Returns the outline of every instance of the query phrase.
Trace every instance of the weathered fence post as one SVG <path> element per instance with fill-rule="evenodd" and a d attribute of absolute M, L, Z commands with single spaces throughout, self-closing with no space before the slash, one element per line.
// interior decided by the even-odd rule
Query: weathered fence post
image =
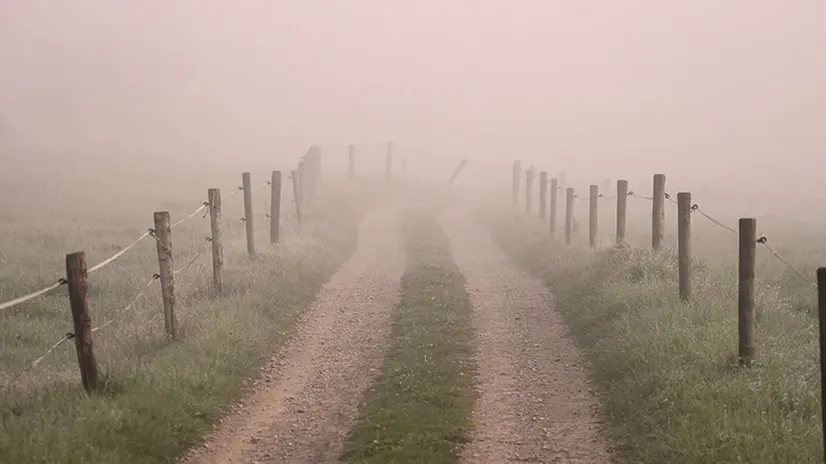
<path fill-rule="evenodd" d="M 818 305 L 819 333 L 820 366 L 821 376 L 821 400 L 822 428 L 824 451 L 824 455 L 826 458 L 826 421 L 826 391 L 826 267 L 819 267 L 817 271 Z"/>
<path fill-rule="evenodd" d="M 387 143 L 386 160 L 386 176 L 391 178 L 392 174 L 393 151 L 393 145 L 392 141 Z"/>
<path fill-rule="evenodd" d="M 599 190 L 598 185 L 590 185 L 589 200 L 589 244 L 591 248 L 595 248 L 597 246 L 598 224 L 598 212 Z"/>
<path fill-rule="evenodd" d="M 657 250 L 661 248 L 664 235 L 664 230 L 665 214 L 664 210 L 665 198 L 665 174 L 654 174 L 652 205 L 652 245 L 653 249 Z"/>
<path fill-rule="evenodd" d="M 750 366 L 755 356 L 754 335 L 754 295 L 756 252 L 756 220 L 752 218 L 740 218 L 739 223 L 739 284 L 738 307 L 739 347 L 739 361 L 742 366 Z"/>
<path fill-rule="evenodd" d="M 216 188 L 208 189 L 208 196 L 210 220 L 212 257 L 213 269 L 213 287 L 216 295 L 220 296 L 223 291 L 223 277 L 222 273 L 223 259 L 223 252 L 221 226 L 221 197 L 220 190 Z"/>
<path fill-rule="evenodd" d="M 98 369 L 93 349 L 91 317 L 88 306 L 87 292 L 88 288 L 87 279 L 87 269 L 84 251 L 66 255 L 66 278 L 72 315 L 74 331 L 73 336 L 75 344 L 83 387 L 87 391 L 92 391 L 98 387 Z"/>
<path fill-rule="evenodd" d="M 522 164 L 520 160 L 513 161 L 513 179 L 512 177 L 513 185 L 513 206 L 517 207 L 519 203 L 519 199 L 521 186 L 520 187 L 521 181 Z"/>
<path fill-rule="evenodd" d="M 248 171 L 242 174 L 242 179 L 244 207 L 244 218 L 246 230 L 246 237 L 248 254 L 251 258 L 255 256 L 254 231 L 254 222 L 252 204 L 252 194 L 251 175 Z"/>
<path fill-rule="evenodd" d="M 532 207 L 533 194 L 532 192 L 534 176 L 534 168 L 532 165 L 526 172 L 526 212 L 530 214 Z"/>
<path fill-rule="evenodd" d="M 355 147 L 352 143 L 348 147 L 348 166 L 349 178 L 355 178 Z"/>
<path fill-rule="evenodd" d="M 690 245 L 691 239 L 691 196 L 690 192 L 680 192 L 677 194 L 678 210 L 678 256 L 679 278 L 679 296 L 682 301 L 690 301 L 692 290 L 691 279 L 691 249 Z"/>
<path fill-rule="evenodd" d="M 565 241 L 566 245 L 570 245 L 572 243 L 573 233 L 573 215 L 575 192 L 573 187 L 567 187 L 566 190 L 566 204 L 565 227 Z"/>
<path fill-rule="evenodd" d="M 539 200 L 539 216 L 542 220 L 546 217 L 548 189 L 548 175 L 547 171 L 540 171 Z"/>
<path fill-rule="evenodd" d="M 628 180 L 617 180 L 617 196 L 616 219 L 616 244 L 618 245 L 625 242 L 627 218 Z"/>
<path fill-rule="evenodd" d="M 300 179 L 300 170 L 291 170 L 291 177 L 293 188 L 293 201 L 295 205 L 296 217 L 299 224 L 302 222 L 302 213 L 300 193 L 301 192 Z"/>
<path fill-rule="evenodd" d="M 159 274 L 163 301 L 165 330 L 166 334 L 174 339 L 176 336 L 177 322 L 175 312 L 176 301 L 174 292 L 172 243 L 171 238 L 170 218 L 168 212 L 154 212 L 154 231 L 156 240 L 159 265 Z"/>
<path fill-rule="evenodd" d="M 556 236 L 556 223 L 557 215 L 558 193 L 559 188 L 558 185 L 558 179 L 554 178 L 550 180 L 550 194 L 549 217 L 549 234 L 552 238 Z"/>
<path fill-rule="evenodd" d="M 282 175 L 281 171 L 272 171 L 271 176 L 271 189 L 270 234 L 270 241 L 274 244 L 279 242 L 280 238 L 280 221 L 281 201 L 282 179 Z"/>

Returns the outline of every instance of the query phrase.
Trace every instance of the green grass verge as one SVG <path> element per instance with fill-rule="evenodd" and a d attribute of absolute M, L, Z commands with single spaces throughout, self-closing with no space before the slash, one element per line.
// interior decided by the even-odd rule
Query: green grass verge
<path fill-rule="evenodd" d="M 736 368 L 737 332 L 737 269 L 698 260 L 694 269 L 694 299 L 689 305 L 678 301 L 676 255 L 669 250 L 658 253 L 642 249 L 609 249 L 595 253 L 583 247 L 566 247 L 550 242 L 546 231 L 513 219 L 513 213 L 500 211 L 479 215 L 514 259 L 548 283 L 556 303 L 591 362 L 611 431 L 628 463 L 822 463 L 817 338 L 817 326 L 807 314 L 794 310 L 776 287 L 758 284 L 757 299 L 760 320 L 756 334 L 758 362 L 752 369 Z"/>
<path fill-rule="evenodd" d="M 376 384 L 369 392 L 360 410 L 361 420 L 350 436 L 343 458 L 349 462 L 380 463 L 405 462 L 451 463 L 456 461 L 459 445 L 466 440 L 470 425 L 470 415 L 475 399 L 473 382 L 471 310 L 465 288 L 465 280 L 452 260 L 447 239 L 432 212 L 415 209 L 406 215 L 404 226 L 404 241 L 409 264 L 402 279 L 401 301 L 395 312 L 391 346 Z"/>
<path fill-rule="evenodd" d="M 20 383 L 5 384 L 0 399 L 0 463 L 131 463 L 170 462 L 200 440 L 203 434 L 246 389 L 246 379 L 253 377 L 284 340 L 317 291 L 354 251 L 361 208 L 344 197 L 328 201 L 294 233 L 285 235 L 283 244 L 272 247 L 259 245 L 259 258 L 251 262 L 243 254 L 243 234 L 226 235 L 225 284 L 229 294 L 219 299 L 209 298 L 209 260 L 191 280 L 178 288 L 178 306 L 182 337 L 173 343 L 164 339 L 157 295 L 94 336 L 105 384 L 105 391 L 87 396 L 80 388 L 73 348 L 67 343 Z M 55 327 L 40 327 L 53 317 L 68 316 L 65 299 L 54 296 L 37 302 L 38 319 L 26 315 L 25 309 L 5 315 L 22 323 L 6 339 L 11 341 L 31 325 L 34 333 L 55 333 Z M 105 297 L 123 302 L 136 287 L 116 274 L 103 280 L 96 274 L 91 278 L 92 292 L 90 296 L 93 318 Z"/>

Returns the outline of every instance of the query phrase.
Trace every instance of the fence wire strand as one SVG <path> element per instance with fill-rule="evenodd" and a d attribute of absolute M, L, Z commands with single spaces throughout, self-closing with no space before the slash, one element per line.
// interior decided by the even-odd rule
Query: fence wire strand
<path fill-rule="evenodd" d="M 43 354 L 37 358 L 30 364 L 28 368 L 16 376 L 15 380 L 19 380 L 34 369 L 41 362 L 50 354 L 53 352 L 65 342 L 74 338 L 74 334 L 70 332 L 65 335 L 59 340 L 55 343 Z"/>
<path fill-rule="evenodd" d="M 21 304 L 45 294 L 67 283 L 64 279 L 61 279 L 57 282 L 47 287 L 42 289 L 0 304 L 0 310 L 5 310 Z"/>
<path fill-rule="evenodd" d="M 88 269 L 87 273 L 92 273 L 97 271 L 118 259 L 119 258 L 134 247 L 136 245 L 152 234 L 152 231 L 147 231 L 128 245 L 108 258 L 89 269 Z"/>
<path fill-rule="evenodd" d="M 211 238 L 206 238 L 203 245 L 199 247 L 199 251 L 184 265 L 178 269 L 173 271 L 173 275 L 176 275 L 186 270 L 194 264 L 204 253 L 207 249 L 207 245 L 211 244 Z"/>
<path fill-rule="evenodd" d="M 186 222 L 198 214 L 209 206 L 209 202 L 203 202 L 200 207 L 185 217 L 178 221 L 170 225 L 170 228 L 173 228 Z"/>
<path fill-rule="evenodd" d="M 813 279 L 807 276 L 793 266 L 786 260 L 781 256 L 768 244 L 765 236 L 761 236 L 758 240 L 758 243 L 763 245 L 770 253 L 773 257 L 783 264 L 798 277 L 812 285 L 816 288 L 818 283 Z"/>
<path fill-rule="evenodd" d="M 96 332 L 108 326 L 125 314 L 141 299 L 145 296 L 151 286 L 160 277 L 156 274 L 151 277 L 151 278 L 141 289 L 141 290 L 131 297 L 126 304 L 121 310 L 117 311 L 115 316 L 109 319 L 103 323 L 93 328 L 92 333 Z"/>

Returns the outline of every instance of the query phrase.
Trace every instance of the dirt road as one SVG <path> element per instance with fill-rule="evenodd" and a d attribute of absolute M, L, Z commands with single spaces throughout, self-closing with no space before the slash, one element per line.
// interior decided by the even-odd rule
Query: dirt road
<path fill-rule="evenodd" d="M 192 451 L 183 461 L 194 463 L 319 463 L 336 462 L 347 433 L 357 417 L 358 404 L 365 389 L 369 387 L 381 364 L 383 351 L 391 325 L 391 313 L 398 300 L 400 279 L 406 264 L 401 241 L 399 209 L 390 205 L 370 212 L 360 224 L 358 249 L 354 254 L 320 291 L 315 302 L 307 311 L 291 339 L 266 368 L 255 392 L 209 436 L 205 445 Z"/>
<path fill-rule="evenodd" d="M 540 281 L 518 270 L 501 249 L 468 214 L 456 208 L 446 211 L 442 217 L 442 225 L 450 240 L 453 257 L 467 281 L 468 292 L 473 306 L 477 348 L 479 397 L 473 413 L 475 432 L 462 452 L 462 461 L 469 463 L 552 462 L 597 464 L 611 462 L 608 442 L 602 437 L 596 398 L 590 387 L 582 357 L 556 312 L 551 307 L 547 289 Z"/>

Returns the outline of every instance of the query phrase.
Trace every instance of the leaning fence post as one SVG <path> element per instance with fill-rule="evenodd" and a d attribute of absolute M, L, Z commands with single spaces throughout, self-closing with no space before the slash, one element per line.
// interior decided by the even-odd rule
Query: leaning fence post
<path fill-rule="evenodd" d="M 617 180 L 617 197 L 616 220 L 616 244 L 619 245 L 625 242 L 627 218 L 628 180 Z"/>
<path fill-rule="evenodd" d="M 96 389 L 98 385 L 98 370 L 93 350 L 91 315 L 89 311 L 87 293 L 88 288 L 87 279 L 87 269 L 84 251 L 66 255 L 66 278 L 72 315 L 74 330 L 73 336 L 77 353 L 83 387 L 88 391 Z"/>
<path fill-rule="evenodd" d="M 598 224 L 598 212 L 599 190 L 598 185 L 590 185 L 589 198 L 589 244 L 591 248 L 595 248 L 597 246 Z"/>
<path fill-rule="evenodd" d="M 221 296 L 223 289 L 223 278 L 222 274 L 223 258 L 223 252 L 221 226 L 221 197 L 220 190 L 216 188 L 212 188 L 208 190 L 208 195 L 211 235 L 212 260 L 213 266 L 213 287 L 216 295 Z"/>
<path fill-rule="evenodd" d="M 555 237 L 556 233 L 557 206 L 558 202 L 558 179 L 554 178 L 550 180 L 550 194 L 549 217 L 549 234 L 551 238 Z"/>
<path fill-rule="evenodd" d="M 739 223 L 739 284 L 738 307 L 739 349 L 739 361 L 742 366 L 750 366 L 755 356 L 754 335 L 754 295 L 756 252 L 756 220 L 752 218 L 740 218 Z"/>
<path fill-rule="evenodd" d="M 656 250 L 660 249 L 664 236 L 664 230 L 665 214 L 664 210 L 665 198 L 665 174 L 654 174 L 652 205 L 652 248 Z"/>
<path fill-rule="evenodd" d="M 168 212 L 154 212 L 154 232 L 156 240 L 159 265 L 159 274 L 161 285 L 164 313 L 165 332 L 174 339 L 176 335 L 177 322 L 175 312 L 176 301 L 174 293 L 172 244 L 171 237 L 170 217 Z"/>
<path fill-rule="evenodd" d="M 272 171 L 271 176 L 271 186 L 270 237 L 270 241 L 274 244 L 279 242 L 280 236 L 280 221 L 281 201 L 282 179 L 281 171 Z"/>
<path fill-rule="evenodd" d="M 244 211 L 244 217 L 246 232 L 247 249 L 250 257 L 255 257 L 254 231 L 254 222 L 252 204 L 252 195 L 251 174 L 247 172 L 242 173 L 243 189 Z"/>
<path fill-rule="evenodd" d="M 691 222 L 691 194 L 688 192 L 680 192 L 677 194 L 678 210 L 678 263 L 679 285 L 679 296 L 682 301 L 689 301 L 691 298 L 692 285 L 691 284 Z"/>
<path fill-rule="evenodd" d="M 819 267 L 817 271 L 818 305 L 819 335 L 820 362 L 821 380 L 821 412 L 822 416 L 821 425 L 823 437 L 824 455 L 826 458 L 826 422 L 826 391 L 826 267 Z"/>
<path fill-rule="evenodd" d="M 570 245 L 572 243 L 573 233 L 573 215 L 575 192 L 573 187 L 567 187 L 566 190 L 566 205 L 565 228 L 565 241 L 566 245 Z"/>

